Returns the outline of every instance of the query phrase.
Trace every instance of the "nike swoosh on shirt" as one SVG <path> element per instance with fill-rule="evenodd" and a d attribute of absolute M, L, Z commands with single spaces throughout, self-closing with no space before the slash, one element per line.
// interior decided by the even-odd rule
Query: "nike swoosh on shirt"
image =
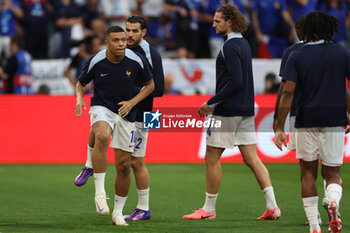
<path fill-rule="evenodd" d="M 108 75 L 108 73 L 102 74 L 101 72 L 101 77 L 103 77 L 107 75 Z"/>

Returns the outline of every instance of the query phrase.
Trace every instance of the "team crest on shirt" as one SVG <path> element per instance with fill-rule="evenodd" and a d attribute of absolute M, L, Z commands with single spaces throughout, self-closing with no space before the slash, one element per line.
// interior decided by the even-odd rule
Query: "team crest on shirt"
<path fill-rule="evenodd" d="M 97 117 L 97 114 L 94 114 L 92 115 L 94 119 Z"/>
<path fill-rule="evenodd" d="M 127 70 L 126 71 L 127 78 L 130 78 L 131 74 L 131 71 L 129 69 Z"/>

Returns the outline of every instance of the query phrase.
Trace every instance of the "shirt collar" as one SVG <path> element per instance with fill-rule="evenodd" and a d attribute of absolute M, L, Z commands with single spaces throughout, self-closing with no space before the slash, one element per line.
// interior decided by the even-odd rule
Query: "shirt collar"
<path fill-rule="evenodd" d="M 243 37 L 241 33 L 236 32 L 233 32 L 229 33 L 230 34 L 224 36 L 224 41 L 234 38 L 242 38 Z"/>
<path fill-rule="evenodd" d="M 309 42 L 304 45 L 316 45 L 325 43 L 325 40 L 317 40 L 319 41 Z"/>

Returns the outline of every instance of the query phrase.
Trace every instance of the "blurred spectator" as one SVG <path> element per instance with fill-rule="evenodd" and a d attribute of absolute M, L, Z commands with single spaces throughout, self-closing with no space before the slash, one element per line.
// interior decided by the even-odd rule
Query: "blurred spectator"
<path fill-rule="evenodd" d="M 54 7 L 55 11 L 54 12 L 55 32 L 51 39 L 50 46 L 50 56 L 60 58 L 66 58 L 70 57 L 70 40 L 79 38 L 73 38 L 74 30 L 80 31 L 81 37 L 83 37 L 82 27 L 83 19 L 81 15 L 81 10 L 79 6 L 75 4 L 72 0 L 60 0 L 58 1 L 54 1 Z"/>
<path fill-rule="evenodd" d="M 69 80 L 73 87 L 75 87 L 79 77 L 82 72 L 84 64 L 87 58 L 96 53 L 101 49 L 102 42 L 98 35 L 87 36 L 82 43 L 82 45 L 80 45 L 79 52 L 73 57 L 71 62 L 64 72 L 65 75 Z M 91 93 L 93 92 L 93 88 L 92 81 L 90 84 L 86 86 L 86 93 L 92 94 Z M 75 70 L 75 74 L 73 76 L 73 70 Z"/>
<path fill-rule="evenodd" d="M 174 89 L 173 85 L 174 81 L 174 75 L 171 73 L 166 73 L 164 77 L 164 93 L 167 94 L 181 94 L 181 92 L 177 91 L 179 90 Z"/>
<path fill-rule="evenodd" d="M 99 0 L 86 0 L 86 4 L 82 9 L 82 15 L 84 20 L 85 30 L 85 35 L 97 34 L 100 38 L 102 40 L 104 39 L 106 30 L 106 24 L 102 14 L 99 13 L 98 4 L 99 4 Z"/>
<path fill-rule="evenodd" d="M 287 0 L 287 4 L 291 13 L 292 17 L 294 22 L 301 16 L 313 11 L 316 10 L 317 6 L 317 0 Z"/>
<path fill-rule="evenodd" d="M 23 12 L 18 1 L 16 0 L 1 0 L 0 3 L 0 48 L 1 64 L 5 60 L 11 55 L 10 48 L 10 37 L 16 34 L 16 18 L 21 19 L 23 16 Z"/>
<path fill-rule="evenodd" d="M 190 0 L 165 0 L 164 6 L 164 10 L 173 14 L 175 18 L 176 22 L 176 34 L 177 56 L 179 58 L 195 58 L 195 55 L 198 49 L 198 39 L 197 35 L 198 25 L 195 18 L 193 18 L 193 13 L 191 13 L 194 9 L 189 8 L 192 6 Z"/>
<path fill-rule="evenodd" d="M 3 81 L 3 93 L 24 94 L 33 94 L 32 85 L 33 80 L 32 75 L 32 59 L 29 53 L 23 49 L 24 47 L 24 43 L 23 38 L 18 35 L 13 35 L 10 40 L 10 49 L 12 56 L 8 60 L 6 64 L 5 69 L 0 68 L 0 77 Z"/>
<path fill-rule="evenodd" d="M 53 8 L 51 4 L 47 1 L 39 0 L 21 0 L 21 6 L 24 12 L 24 16 L 21 22 L 25 35 L 25 47 L 28 52 L 32 55 L 34 59 L 43 59 L 48 58 L 48 43 L 49 39 L 48 32 L 48 24 L 50 16 L 50 13 L 53 13 Z"/>
<path fill-rule="evenodd" d="M 93 21 L 97 19 L 99 19 L 98 4 L 99 0 L 87 0 L 85 5 L 83 6 L 82 7 L 82 15 L 84 23 L 84 26 L 89 30 L 93 30 L 92 27 Z"/>
<path fill-rule="evenodd" d="M 174 78 L 173 74 L 169 73 L 167 73 L 164 77 L 164 93 L 168 94 L 172 93 L 172 89 L 174 80 Z"/>
<path fill-rule="evenodd" d="M 137 0 L 138 3 L 141 4 L 141 14 L 146 20 L 147 28 L 152 27 L 154 23 L 158 21 L 159 17 L 161 14 L 163 10 L 163 8 L 164 0 Z"/>
<path fill-rule="evenodd" d="M 100 0 L 99 10 L 104 16 L 109 25 L 116 25 L 120 26 L 125 29 L 125 21 L 129 15 L 133 14 L 133 9 L 136 9 L 137 5 L 135 1 L 136 0 Z"/>
<path fill-rule="evenodd" d="M 256 39 L 259 44 L 258 57 L 265 58 L 278 58 L 282 56 L 284 50 L 290 45 L 289 41 L 294 42 L 295 37 L 294 26 L 293 21 L 288 11 L 286 5 L 285 0 L 277 0 L 273 1 L 269 0 L 253 0 L 252 10 L 251 15 L 252 23 L 255 31 Z"/>
<path fill-rule="evenodd" d="M 38 89 L 37 94 L 50 94 L 50 90 L 49 86 L 45 84 L 41 84 Z"/>
<path fill-rule="evenodd" d="M 277 93 L 280 85 L 277 79 L 277 78 L 276 74 L 272 73 L 268 73 L 265 77 L 265 86 L 263 92 L 263 94 L 270 94 Z"/>
<path fill-rule="evenodd" d="M 335 41 L 346 47 L 347 45 L 347 30 L 350 26 L 350 14 L 348 5 L 343 2 L 344 1 L 338 0 L 325 0 L 321 2 L 319 6 L 319 10 L 331 15 L 335 17 L 339 20 L 340 20 L 340 25 L 339 30 L 340 34 L 335 33 L 334 38 Z"/>
<path fill-rule="evenodd" d="M 157 48 L 162 57 L 172 58 L 176 57 L 176 51 L 175 53 L 176 45 L 176 26 L 171 17 L 165 12 L 164 12 L 159 16 L 159 21 L 155 22 L 152 26 L 147 28 L 146 40 Z"/>
<path fill-rule="evenodd" d="M 218 54 L 223 43 L 223 40 L 222 35 L 217 34 L 215 28 L 211 25 L 213 25 L 213 18 L 215 13 L 218 8 L 224 4 L 230 4 L 236 6 L 239 11 L 244 15 L 246 15 L 243 7 L 239 0 L 228 0 L 224 1 L 220 0 L 206 0 L 202 2 L 203 11 L 202 16 L 202 20 L 203 20 L 208 23 L 209 37 L 209 43 L 210 53 L 212 58 L 216 58 L 217 54 Z"/>

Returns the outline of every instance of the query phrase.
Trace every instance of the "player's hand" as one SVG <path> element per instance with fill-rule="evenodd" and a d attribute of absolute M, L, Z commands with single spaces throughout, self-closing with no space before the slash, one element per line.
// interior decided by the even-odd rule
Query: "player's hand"
<path fill-rule="evenodd" d="M 123 118 L 127 116 L 130 111 L 131 111 L 134 106 L 134 104 L 132 102 L 128 101 L 121 101 L 123 102 L 119 102 L 118 105 L 122 105 L 121 106 L 118 111 L 118 113 L 122 118 L 123 116 Z"/>
<path fill-rule="evenodd" d="M 282 145 L 283 145 L 287 147 L 287 138 L 284 132 L 285 131 L 277 130 L 276 131 L 274 139 L 274 142 L 277 147 L 282 151 Z"/>
<path fill-rule="evenodd" d="M 198 112 L 200 116 L 201 117 L 205 117 L 209 114 L 213 112 L 214 109 L 209 107 L 209 106 L 206 101 L 205 103 L 203 103 L 201 107 L 200 107 Z"/>
<path fill-rule="evenodd" d="M 76 116 L 79 116 L 77 117 L 81 116 L 82 112 L 82 107 L 86 110 L 87 108 L 85 103 L 83 99 L 78 99 L 75 107 Z"/>

